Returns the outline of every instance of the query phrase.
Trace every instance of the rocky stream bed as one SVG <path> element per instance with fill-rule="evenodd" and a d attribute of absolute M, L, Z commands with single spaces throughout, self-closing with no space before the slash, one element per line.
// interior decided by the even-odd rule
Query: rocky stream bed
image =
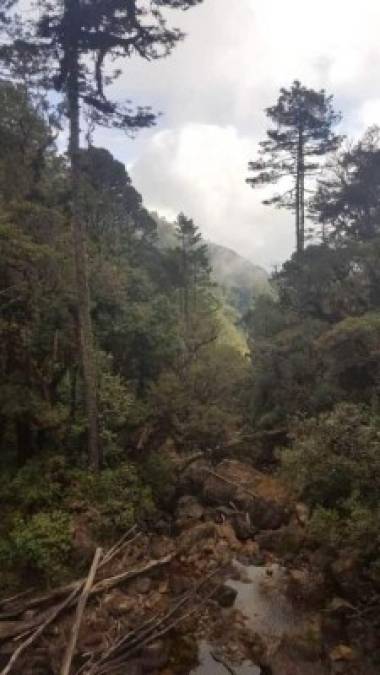
<path fill-rule="evenodd" d="M 148 673 L 159 675 L 261 675 L 375 675 L 376 671 L 365 661 L 363 652 L 372 646 L 362 636 L 355 606 L 344 597 L 344 580 L 349 578 L 349 565 L 335 569 L 336 583 L 324 573 L 315 553 L 305 553 L 303 546 L 308 513 L 304 504 L 294 504 L 278 481 L 241 462 L 226 460 L 215 467 L 200 459 L 181 471 L 175 501 L 148 530 L 135 531 L 128 541 L 110 551 L 81 621 L 71 672 L 92 675 L 120 674 L 141 675 Z M 3 673 L 12 672 L 27 675 L 54 675 L 62 672 L 62 659 L 73 628 L 73 612 L 60 612 L 59 620 L 50 622 L 7 672 L 7 665 L 18 644 L 36 628 L 43 603 L 12 599 L 0 605 L 0 667 Z M 44 618 L 53 610 L 42 609 Z"/>

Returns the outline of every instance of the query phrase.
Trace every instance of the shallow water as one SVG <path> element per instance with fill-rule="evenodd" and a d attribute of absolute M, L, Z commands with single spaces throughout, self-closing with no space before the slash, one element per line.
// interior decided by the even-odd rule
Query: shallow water
<path fill-rule="evenodd" d="M 194 675 L 225 675 L 228 673 L 228 669 L 223 664 L 216 661 L 212 655 L 213 648 L 206 643 L 201 643 L 199 647 L 199 655 L 198 653 L 199 665 L 190 672 Z M 239 666 L 233 666 L 234 673 L 237 675 L 260 675 L 261 671 L 258 667 L 248 663 L 245 663 Z"/>
<path fill-rule="evenodd" d="M 286 571 L 278 565 L 262 567 L 250 566 L 246 567 L 236 562 L 236 567 L 244 580 L 231 580 L 227 583 L 238 592 L 235 605 L 247 619 L 247 625 L 260 636 L 267 648 L 267 660 L 273 675 L 327 675 L 328 671 L 321 660 L 313 660 L 304 656 L 295 644 L 299 635 L 305 634 L 314 617 L 311 613 L 304 612 L 293 606 L 284 593 L 285 587 Z M 226 675 L 228 669 L 222 664 L 215 661 L 212 656 L 213 647 L 203 642 L 199 648 L 199 665 L 191 671 L 193 675 Z M 260 668 L 252 664 L 247 663 L 232 667 L 236 675 L 260 675 Z"/>

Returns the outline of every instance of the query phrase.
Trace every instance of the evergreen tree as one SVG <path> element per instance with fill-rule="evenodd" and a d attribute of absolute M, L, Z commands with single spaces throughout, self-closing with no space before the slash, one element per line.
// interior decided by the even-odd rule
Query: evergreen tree
<path fill-rule="evenodd" d="M 350 239 L 356 241 L 370 241 L 380 233 L 380 128 L 373 127 L 368 130 L 360 141 L 342 151 L 326 168 L 327 177 L 319 181 L 317 191 L 311 203 L 310 208 L 311 215 L 323 230 L 325 239 Z"/>
<path fill-rule="evenodd" d="M 153 125 L 155 116 L 146 108 L 133 112 L 128 105 L 119 106 L 105 97 L 104 84 L 109 84 L 121 71 L 105 75 L 104 66 L 107 57 L 111 59 L 130 56 L 135 53 L 146 59 L 154 59 L 166 56 L 183 37 L 183 33 L 177 29 L 168 29 L 164 9 L 186 9 L 197 4 L 202 0 L 155 0 L 147 7 L 145 2 L 137 0 L 99 0 L 89 3 L 82 0 L 66 0 L 62 1 L 39 0 L 37 7 L 39 14 L 34 24 L 25 29 L 23 39 L 17 38 L 11 46 L 5 45 L 2 50 L 2 57 L 13 69 L 13 73 L 19 74 L 19 65 L 22 61 L 21 56 L 29 53 L 31 57 L 37 55 L 37 62 L 33 70 L 46 86 L 64 94 L 69 125 L 68 153 L 71 167 L 71 203 L 74 263 L 76 279 L 79 334 L 82 358 L 82 368 L 85 385 L 88 423 L 88 443 L 90 467 L 98 471 L 101 460 L 98 434 L 97 379 L 94 352 L 94 342 L 90 308 L 87 265 L 86 236 L 81 207 L 80 153 L 80 131 L 81 105 L 89 106 L 93 123 L 132 130 Z M 89 68 L 89 62 L 94 62 L 93 72 Z"/>
<path fill-rule="evenodd" d="M 176 225 L 176 233 L 179 243 L 177 250 L 177 258 L 179 265 L 179 281 L 181 289 L 181 306 L 186 332 L 188 333 L 190 329 L 192 311 L 196 310 L 197 304 L 198 294 L 202 286 L 210 286 L 210 270 L 207 245 L 202 243 L 202 236 L 194 222 L 181 213 L 178 217 Z"/>
<path fill-rule="evenodd" d="M 338 148 L 341 138 L 332 132 L 332 128 L 340 119 L 340 115 L 333 111 L 332 96 L 327 96 L 324 90 L 318 91 L 304 87 L 297 79 L 289 89 L 282 88 L 276 105 L 267 109 L 266 113 L 275 127 L 267 131 L 267 139 L 260 143 L 260 159 L 249 163 L 249 168 L 255 175 L 247 179 L 247 183 L 253 187 L 276 183 L 285 178 L 291 178 L 294 184 L 291 189 L 264 201 L 267 205 L 274 204 L 280 208 L 288 208 L 295 212 L 296 248 L 298 252 L 303 251 L 305 240 L 305 198 L 307 178 L 315 175 L 320 165 L 320 158 Z"/>

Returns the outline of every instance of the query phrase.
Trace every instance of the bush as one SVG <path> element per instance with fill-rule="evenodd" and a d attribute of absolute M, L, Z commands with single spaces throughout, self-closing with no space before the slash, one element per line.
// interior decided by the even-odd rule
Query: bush
<path fill-rule="evenodd" d="M 340 404 L 330 413 L 314 418 L 298 421 L 293 430 L 293 446 L 282 452 L 282 472 L 295 493 L 312 507 L 312 516 L 308 531 L 315 542 L 338 550 L 343 547 L 353 548 L 361 559 L 374 562 L 379 560 L 378 547 L 380 539 L 380 420 L 370 415 L 370 411 L 352 404 Z"/>
<path fill-rule="evenodd" d="M 6 540 L 2 541 L 0 548 L 0 559 L 7 566 L 18 566 L 23 573 L 28 572 L 39 575 L 45 580 L 50 579 L 59 579 L 64 575 L 69 559 L 71 548 L 71 520 L 70 515 L 62 511 L 55 510 L 51 512 L 40 512 L 34 515 L 29 519 L 21 517 L 16 517 Z"/>
<path fill-rule="evenodd" d="M 83 508 L 91 508 L 92 514 L 92 529 L 95 536 L 108 540 L 122 533 L 136 522 L 140 518 L 151 514 L 155 508 L 150 488 L 143 485 L 136 468 L 133 464 L 125 462 L 117 468 L 113 469 L 108 468 L 98 474 L 94 474 L 83 471 L 73 472 L 73 484 L 67 496 L 66 502 L 69 509 L 73 501 L 80 500 Z"/>

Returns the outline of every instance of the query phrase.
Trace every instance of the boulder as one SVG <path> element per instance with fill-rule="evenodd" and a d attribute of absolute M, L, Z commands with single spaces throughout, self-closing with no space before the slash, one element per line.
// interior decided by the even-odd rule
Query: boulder
<path fill-rule="evenodd" d="M 303 545 L 305 540 L 305 536 L 303 528 L 297 527 L 293 524 L 291 524 L 276 530 L 271 530 L 258 534 L 255 539 L 261 550 L 266 550 L 281 556 L 294 556 L 299 552 Z"/>
<path fill-rule="evenodd" d="M 231 523 L 237 538 L 243 541 L 250 539 L 254 533 L 249 515 L 250 514 L 238 513 L 234 512 L 231 517 Z"/>
<path fill-rule="evenodd" d="M 180 473 L 178 480 L 178 493 L 185 495 L 191 494 L 194 495 L 201 495 L 203 491 L 203 486 L 208 474 L 209 466 L 206 460 L 201 459 L 193 463 Z"/>
<path fill-rule="evenodd" d="M 223 608 L 228 608 L 232 607 L 236 599 L 238 593 L 235 589 L 230 586 L 226 585 L 221 585 L 218 589 L 213 597 L 216 602 Z"/>
<path fill-rule="evenodd" d="M 231 503 L 240 511 L 249 515 L 252 530 L 248 536 L 252 536 L 255 531 L 263 529 L 277 529 L 289 521 L 290 515 L 283 499 L 274 499 L 276 493 L 273 480 L 265 476 L 249 465 L 233 460 L 224 460 L 213 471 L 209 471 L 203 485 L 203 498 L 206 503 L 216 506 L 228 507 Z M 242 538 L 248 538 L 245 533 Z M 283 496 L 279 488 L 278 492 Z"/>

